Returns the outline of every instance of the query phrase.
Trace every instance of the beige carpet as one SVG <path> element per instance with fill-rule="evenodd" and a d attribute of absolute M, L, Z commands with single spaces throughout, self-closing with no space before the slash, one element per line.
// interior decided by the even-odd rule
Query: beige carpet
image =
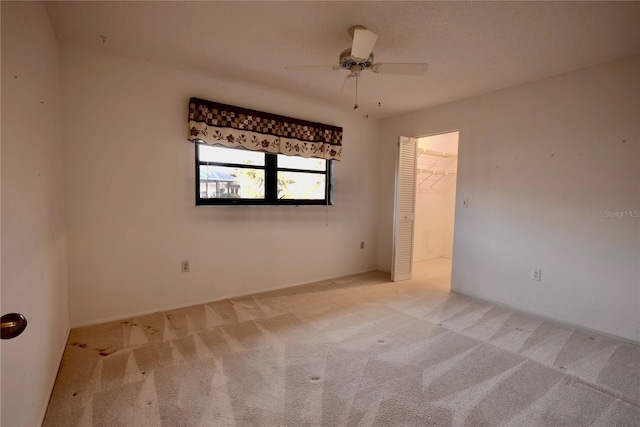
<path fill-rule="evenodd" d="M 44 425 L 51 426 L 478 426 L 640 426 L 640 347 L 576 329 L 447 292 L 449 261 L 437 260 L 419 264 L 414 280 L 391 284 L 385 274 L 374 272 L 304 286 L 73 330 L 64 356 Z"/>

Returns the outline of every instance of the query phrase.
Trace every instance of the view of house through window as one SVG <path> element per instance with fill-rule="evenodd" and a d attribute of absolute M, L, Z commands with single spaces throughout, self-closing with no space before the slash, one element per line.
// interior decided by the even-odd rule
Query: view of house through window
<path fill-rule="evenodd" d="M 241 198 L 260 199 L 265 197 L 265 153 L 253 152 L 246 150 L 210 146 L 198 145 L 200 165 L 199 164 L 200 197 L 205 199 L 216 198 Z M 215 164 L 227 164 L 231 166 L 221 166 Z"/>
<path fill-rule="evenodd" d="M 242 148 L 231 148 L 203 145 L 196 145 L 196 158 L 198 173 L 196 204 L 326 204 L 329 199 L 330 181 L 330 162 L 324 159 L 298 157 L 250 151 Z"/>

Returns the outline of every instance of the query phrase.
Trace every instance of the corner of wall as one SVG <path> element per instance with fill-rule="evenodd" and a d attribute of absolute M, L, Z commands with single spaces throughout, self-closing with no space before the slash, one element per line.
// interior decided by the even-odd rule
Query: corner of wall
<path fill-rule="evenodd" d="M 45 412 L 69 331 L 68 286 L 64 209 L 63 150 L 60 114 L 61 107 L 60 66 L 58 44 L 44 2 L 1 2 L 2 33 L 2 183 L 2 312 L 22 312 L 30 324 L 22 335 L 2 344 L 2 423 L 8 425 L 37 425 Z"/>

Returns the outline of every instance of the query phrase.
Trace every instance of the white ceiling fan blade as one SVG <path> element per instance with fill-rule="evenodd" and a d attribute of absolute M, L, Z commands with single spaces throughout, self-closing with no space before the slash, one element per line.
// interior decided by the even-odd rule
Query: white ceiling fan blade
<path fill-rule="evenodd" d="M 302 71 L 324 70 L 338 70 L 343 69 L 339 66 L 332 66 L 328 65 L 330 66 L 285 66 L 285 70 Z"/>
<path fill-rule="evenodd" d="M 386 74 L 409 75 L 413 75 L 417 76 L 422 75 L 426 72 L 428 68 L 428 64 L 424 63 L 380 63 L 371 65 L 371 70 L 375 73 Z"/>
<path fill-rule="evenodd" d="M 367 60 L 369 57 L 377 40 L 378 36 L 374 33 L 366 29 L 359 28 L 354 30 L 352 47 L 351 51 L 351 55 L 353 59 L 363 62 Z"/>

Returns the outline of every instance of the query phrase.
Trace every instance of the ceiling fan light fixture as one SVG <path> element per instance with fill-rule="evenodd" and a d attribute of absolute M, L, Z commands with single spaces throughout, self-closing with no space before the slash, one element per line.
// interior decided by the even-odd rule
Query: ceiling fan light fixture
<path fill-rule="evenodd" d="M 357 60 L 352 57 L 351 53 L 351 49 L 347 49 L 340 53 L 339 61 L 340 67 L 353 71 L 352 69 L 353 65 L 360 66 L 360 70 L 369 68 L 373 65 L 374 57 L 373 52 L 369 55 L 368 59 L 364 60 Z"/>

